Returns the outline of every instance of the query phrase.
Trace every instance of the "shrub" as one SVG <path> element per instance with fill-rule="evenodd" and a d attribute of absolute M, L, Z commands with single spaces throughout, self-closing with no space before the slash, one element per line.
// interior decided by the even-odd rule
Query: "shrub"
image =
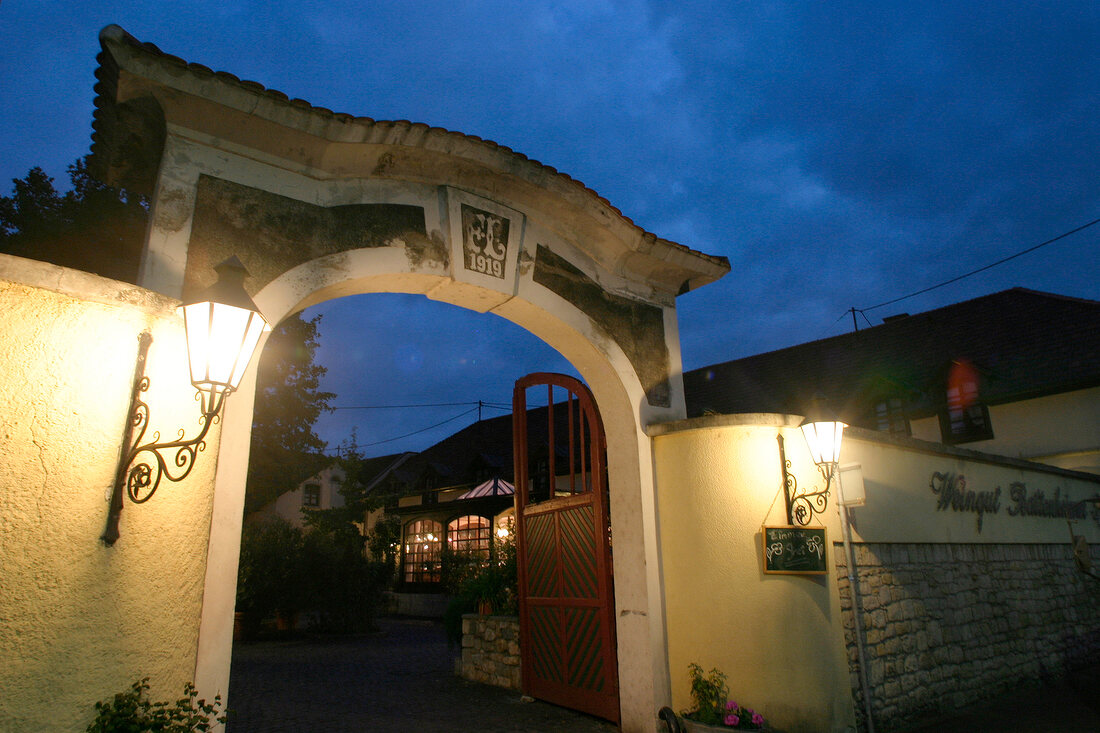
<path fill-rule="evenodd" d="M 507 538 L 498 540 L 494 545 L 492 558 L 487 562 L 483 561 L 471 566 L 464 566 L 461 574 L 455 573 L 456 587 L 450 590 L 453 594 L 444 615 L 444 624 L 450 644 L 461 643 L 461 615 L 477 612 L 481 607 L 489 607 L 493 613 L 501 615 L 516 615 L 518 611 L 518 592 L 517 559 L 514 535 L 509 534 Z"/>
<path fill-rule="evenodd" d="M 276 517 L 260 523 L 246 526 L 242 534 L 240 561 L 238 575 L 236 610 L 245 614 L 247 622 L 254 627 L 264 620 L 277 614 L 292 617 L 301 610 L 305 597 L 302 560 L 303 541 L 302 532 L 284 519 Z"/>
<path fill-rule="evenodd" d="M 147 698 L 148 678 L 133 683 L 128 691 L 116 694 L 112 699 L 95 703 L 96 717 L 86 729 L 87 733 L 119 733 L 123 732 L 144 733 L 187 733 L 212 731 L 216 724 L 225 724 L 227 715 L 223 712 L 219 715 L 221 704 L 221 695 L 216 696 L 210 705 L 203 699 L 197 699 L 197 692 L 193 684 L 189 683 L 184 687 L 184 696 L 173 703 L 165 702 L 152 702 Z"/>

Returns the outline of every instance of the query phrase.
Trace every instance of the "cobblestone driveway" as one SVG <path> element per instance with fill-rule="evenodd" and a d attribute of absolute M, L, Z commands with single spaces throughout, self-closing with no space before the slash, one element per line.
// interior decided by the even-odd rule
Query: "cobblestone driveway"
<path fill-rule="evenodd" d="M 441 624 L 382 618 L 379 633 L 354 637 L 323 637 L 238 644 L 234 646 L 230 684 L 228 733 L 352 732 L 369 731 L 412 733 L 443 731 L 482 731 L 489 733 L 557 731 L 575 733 L 609 733 L 618 729 L 609 723 L 541 702 L 522 703 L 518 693 L 468 682 L 454 675 L 455 650 L 449 649 Z"/>

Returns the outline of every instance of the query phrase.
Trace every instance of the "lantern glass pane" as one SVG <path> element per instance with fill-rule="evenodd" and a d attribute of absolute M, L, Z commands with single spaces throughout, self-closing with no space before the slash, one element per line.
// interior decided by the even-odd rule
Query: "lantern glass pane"
<path fill-rule="evenodd" d="M 839 422 L 817 422 L 802 425 L 802 429 L 813 460 L 818 465 L 833 463 L 839 460 L 842 437 L 846 424 Z"/>
<path fill-rule="evenodd" d="M 259 315 L 252 311 L 219 303 L 203 302 L 184 306 L 185 322 L 192 381 L 199 389 L 212 387 L 217 391 L 237 388 L 260 337 L 267 325 Z"/>

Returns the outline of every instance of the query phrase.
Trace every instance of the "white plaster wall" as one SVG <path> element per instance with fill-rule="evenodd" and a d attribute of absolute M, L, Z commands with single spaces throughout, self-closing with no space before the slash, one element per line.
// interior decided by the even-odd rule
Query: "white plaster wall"
<path fill-rule="evenodd" d="M 295 490 L 283 493 L 274 501 L 274 508 L 275 514 L 285 519 L 294 526 L 300 528 L 304 528 L 303 509 L 330 509 L 344 506 L 344 497 L 339 491 L 344 474 L 342 470 L 333 466 L 324 469 L 317 474 L 302 482 Z M 319 506 L 308 508 L 303 506 L 304 486 L 310 483 L 317 483 L 320 487 Z"/>
<path fill-rule="evenodd" d="M 1088 389 L 989 407 L 994 439 L 961 444 L 960 447 L 1042 462 L 1068 469 L 1100 473 L 1100 387 Z M 935 442 L 942 440 L 937 416 L 911 421 L 912 437 Z"/>
<path fill-rule="evenodd" d="M 1100 494 L 1100 480 L 1086 475 L 1076 476 L 1057 469 L 1046 470 L 1042 465 L 1000 459 L 989 454 L 984 461 L 967 452 L 937 451 L 934 445 L 919 447 L 892 444 L 890 439 L 872 434 L 865 438 L 850 429 L 845 438 L 843 463 L 857 463 L 861 465 L 867 504 L 853 509 L 853 531 L 857 540 L 872 542 L 967 542 L 1069 543 L 1069 535 L 1065 518 L 1013 515 L 1008 511 L 1015 506 L 1010 496 L 1011 485 L 1016 482 L 1024 483 L 1030 493 L 1041 492 L 1049 500 L 1057 495 L 1077 501 Z M 965 476 L 967 491 L 994 492 L 1000 487 L 999 512 L 983 512 L 980 531 L 977 512 L 938 507 L 940 497 L 929 487 L 933 471 Z M 1087 536 L 1090 542 L 1100 542 L 1100 525 L 1090 519 L 1075 523 L 1075 532 Z"/>
<path fill-rule="evenodd" d="M 172 438 L 181 426 L 192 436 L 198 431 L 198 412 L 187 372 L 182 321 L 174 312 L 176 302 L 137 287 L 38 262 L 0 255 L 0 568 L 0 731 L 84 730 L 93 717 L 95 702 L 127 689 L 131 683 L 148 675 L 156 699 L 175 699 L 194 674 L 218 438 L 217 426 L 191 477 L 179 484 L 164 484 L 150 502 L 139 506 L 127 501 L 121 517 L 121 538 L 109 549 L 100 540 L 108 513 L 108 500 L 120 448 L 140 331 L 150 329 L 153 337 L 148 363 L 153 428 Z"/>

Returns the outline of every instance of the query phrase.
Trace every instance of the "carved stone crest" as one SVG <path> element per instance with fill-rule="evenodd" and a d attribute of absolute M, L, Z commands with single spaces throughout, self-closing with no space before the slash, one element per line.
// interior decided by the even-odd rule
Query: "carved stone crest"
<path fill-rule="evenodd" d="M 502 216 L 482 210 L 463 203 L 461 209 L 464 266 L 468 270 L 501 279 L 505 278 L 505 266 L 508 249 L 510 220 Z"/>

